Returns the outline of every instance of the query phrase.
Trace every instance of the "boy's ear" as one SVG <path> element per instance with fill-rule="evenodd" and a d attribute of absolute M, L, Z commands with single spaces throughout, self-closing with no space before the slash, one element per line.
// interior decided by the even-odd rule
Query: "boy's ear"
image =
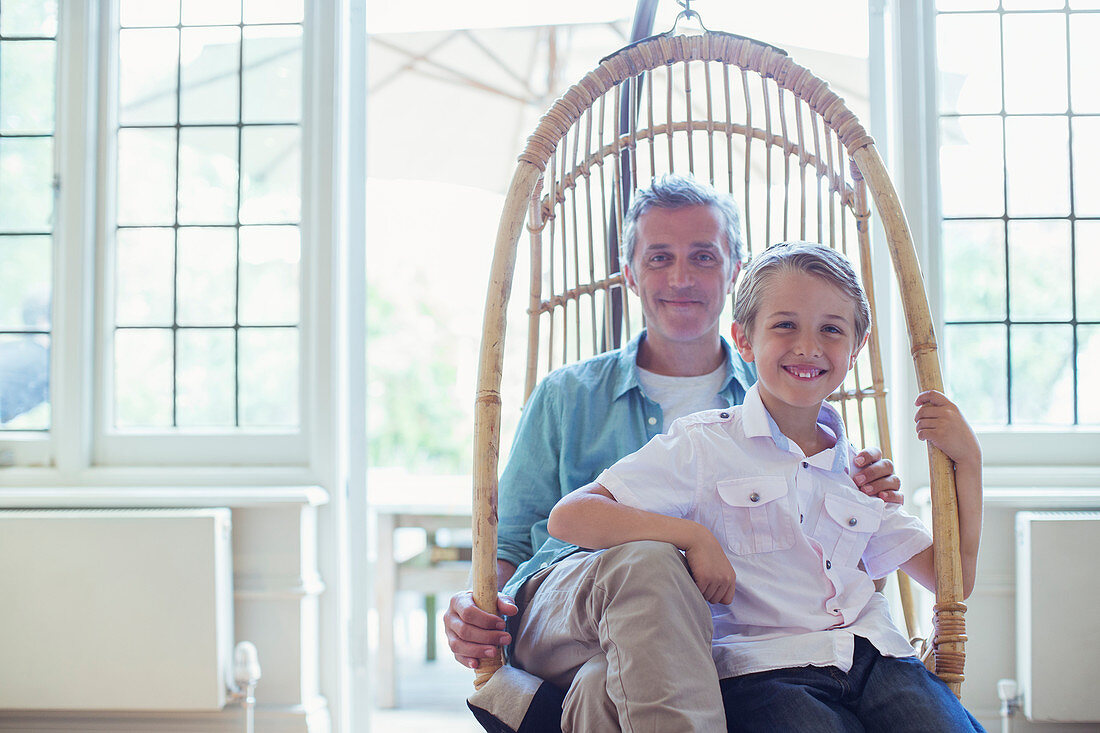
<path fill-rule="evenodd" d="M 751 344 L 747 336 L 747 333 L 740 323 L 734 322 L 731 325 L 731 336 L 736 347 L 744 362 L 752 362 L 754 358 Z"/>
<path fill-rule="evenodd" d="M 867 343 L 870 334 L 868 332 L 854 348 L 850 358 L 850 363 L 848 369 L 851 370 L 855 365 L 858 355 Z"/>

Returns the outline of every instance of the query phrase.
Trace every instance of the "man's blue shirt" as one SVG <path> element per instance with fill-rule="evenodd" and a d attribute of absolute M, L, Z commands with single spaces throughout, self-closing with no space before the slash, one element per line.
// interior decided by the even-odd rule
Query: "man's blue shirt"
<path fill-rule="evenodd" d="M 547 531 L 547 517 L 557 501 L 568 493 L 593 481 L 601 471 L 638 449 L 660 432 L 664 421 L 660 406 L 645 395 L 638 378 L 637 359 L 639 345 L 645 336 L 644 330 L 624 347 L 553 371 L 538 384 L 523 410 L 507 465 L 498 482 L 498 558 L 519 566 L 502 591 L 513 597 L 527 577 L 576 551 L 576 547 L 551 537 Z M 754 369 L 735 354 L 723 339 L 722 347 L 726 355 L 726 376 L 719 394 L 730 406 L 741 404 L 748 388 L 757 380 Z"/>

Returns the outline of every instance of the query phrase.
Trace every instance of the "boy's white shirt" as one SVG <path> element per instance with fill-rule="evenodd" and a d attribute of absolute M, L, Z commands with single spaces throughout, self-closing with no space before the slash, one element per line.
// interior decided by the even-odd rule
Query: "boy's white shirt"
<path fill-rule="evenodd" d="M 676 420 L 667 434 L 657 436 L 638 451 L 620 460 L 596 478 L 620 503 L 661 514 L 692 519 L 708 527 L 723 546 L 736 572 L 736 591 L 731 605 L 712 604 L 715 661 L 721 677 L 799 666 L 835 666 L 844 671 L 851 669 L 855 635 L 867 638 L 884 656 L 912 656 L 912 647 L 891 621 L 885 598 L 874 590 L 872 579 L 882 577 L 931 544 L 931 536 L 921 523 L 898 506 L 860 493 L 849 477 L 855 452 L 847 442 L 840 417 L 830 405 L 823 405 L 817 422 L 838 439 L 834 447 L 807 458 L 796 443 L 783 435 L 767 412 L 754 385 L 740 407 L 710 410 Z M 856 567 L 862 557 L 867 573 Z"/>

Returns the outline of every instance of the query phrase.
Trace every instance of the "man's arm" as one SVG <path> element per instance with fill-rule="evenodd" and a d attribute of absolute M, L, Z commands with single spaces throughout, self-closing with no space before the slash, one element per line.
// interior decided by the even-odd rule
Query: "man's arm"
<path fill-rule="evenodd" d="M 531 536 L 533 525 L 547 517 L 561 493 L 557 478 L 560 437 L 560 419 L 553 392 L 543 382 L 532 394 L 521 417 L 509 459 L 498 484 L 498 539 L 497 586 L 500 591 L 515 572 L 518 564 L 534 555 Z M 513 599 L 498 595 L 497 616 L 483 611 L 474 604 L 471 590 L 466 590 L 452 596 L 443 618 L 449 647 L 457 660 L 466 667 L 477 668 L 480 659 L 491 658 L 500 652 L 496 647 L 512 643 L 502 617 L 519 613 Z"/>

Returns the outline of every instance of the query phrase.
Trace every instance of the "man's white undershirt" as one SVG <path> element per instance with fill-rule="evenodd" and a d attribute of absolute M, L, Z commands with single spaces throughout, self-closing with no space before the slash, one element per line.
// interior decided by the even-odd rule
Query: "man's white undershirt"
<path fill-rule="evenodd" d="M 659 404 L 663 414 L 663 423 L 662 432 L 666 432 L 674 420 L 683 416 L 704 410 L 728 407 L 728 402 L 718 394 L 723 385 L 726 375 L 726 365 L 722 364 L 714 371 L 705 375 L 690 377 L 677 377 L 658 374 L 638 367 L 639 380 L 647 396 Z"/>

